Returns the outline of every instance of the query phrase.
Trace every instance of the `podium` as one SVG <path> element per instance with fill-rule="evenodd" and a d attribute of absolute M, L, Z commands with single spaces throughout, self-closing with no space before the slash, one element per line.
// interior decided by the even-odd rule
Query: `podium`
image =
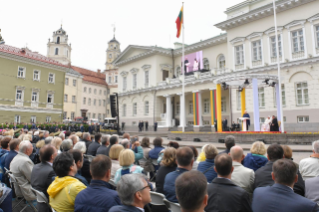
<path fill-rule="evenodd" d="M 241 117 L 238 119 L 242 121 L 242 123 L 243 129 L 242 127 L 243 130 L 241 131 L 247 131 L 247 126 L 246 121 L 250 119 L 250 118 L 245 117 Z"/>

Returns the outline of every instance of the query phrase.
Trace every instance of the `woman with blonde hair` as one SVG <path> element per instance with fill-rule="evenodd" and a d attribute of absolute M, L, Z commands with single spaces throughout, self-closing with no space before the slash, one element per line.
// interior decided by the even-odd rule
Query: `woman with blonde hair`
<path fill-rule="evenodd" d="M 168 173 L 175 171 L 177 167 L 176 160 L 176 154 L 177 150 L 176 149 L 172 147 L 169 147 L 165 149 L 162 161 L 161 160 L 161 165 L 157 173 L 156 178 L 156 192 L 162 193 L 164 192 L 163 189 L 165 178 Z"/>
<path fill-rule="evenodd" d="M 114 179 L 115 175 L 117 170 L 121 168 L 119 161 L 119 158 L 120 152 L 124 150 L 124 149 L 123 145 L 119 144 L 114 144 L 111 148 L 109 154 L 109 156 L 112 162 L 111 175 L 111 179 Z"/>
<path fill-rule="evenodd" d="M 62 139 L 60 137 L 56 137 L 52 140 L 51 144 L 58 150 L 58 154 L 62 153 L 61 152 L 60 147 L 62 143 Z"/>
<path fill-rule="evenodd" d="M 243 165 L 248 168 L 252 169 L 255 171 L 266 164 L 268 161 L 268 160 L 266 156 L 264 156 L 266 152 L 266 148 L 264 143 L 260 141 L 257 141 L 253 143 L 251 148 L 250 151 L 252 153 L 248 153 L 245 157 L 243 161 Z"/>
<path fill-rule="evenodd" d="M 205 152 L 205 148 L 206 148 L 208 144 L 205 144 L 203 147 L 202 145 L 201 152 L 198 157 L 197 160 L 197 162 L 202 162 L 206 160 Z"/>
<path fill-rule="evenodd" d="M 143 172 L 143 168 L 134 164 L 135 160 L 135 155 L 133 151 L 129 149 L 124 149 L 126 150 L 122 150 L 119 155 L 119 161 L 121 168 L 117 170 L 115 175 L 114 180 L 114 181 L 116 185 L 119 181 L 122 175 L 133 173 L 141 173 Z"/>

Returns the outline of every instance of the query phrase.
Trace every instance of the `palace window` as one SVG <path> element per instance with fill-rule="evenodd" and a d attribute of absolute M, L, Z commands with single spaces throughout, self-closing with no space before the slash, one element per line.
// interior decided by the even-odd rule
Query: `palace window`
<path fill-rule="evenodd" d="M 286 105 L 285 92 L 285 86 L 283 83 L 281 86 L 281 90 L 282 96 L 281 94 L 282 100 L 282 105 L 285 106 Z M 277 100 L 276 93 L 276 89 L 274 89 L 274 97 L 275 107 L 277 107 Z"/>
<path fill-rule="evenodd" d="M 51 116 L 47 116 L 46 119 L 46 121 L 47 123 L 51 122 Z"/>
<path fill-rule="evenodd" d="M 94 94 L 98 93 L 97 92 L 96 88 L 95 90 L 94 88 Z"/>
<path fill-rule="evenodd" d="M 317 44 L 316 42 L 316 47 L 319 48 L 319 25 L 317 26 L 315 26 L 315 32 L 316 40 Z"/>
<path fill-rule="evenodd" d="M 276 37 L 274 36 L 270 38 L 271 44 L 271 57 L 277 57 L 276 41 Z M 279 56 L 282 56 L 282 50 L 281 46 L 282 48 L 281 41 L 281 35 L 278 35 L 278 42 Z"/>
<path fill-rule="evenodd" d="M 145 87 L 148 87 L 149 85 L 149 71 L 145 71 Z"/>
<path fill-rule="evenodd" d="M 88 100 L 88 104 L 90 107 L 91 103 L 91 98 L 89 98 Z"/>
<path fill-rule="evenodd" d="M 133 74 L 133 88 L 134 90 L 137 86 L 137 74 Z"/>
<path fill-rule="evenodd" d="M 123 91 L 126 91 L 127 87 L 127 77 L 123 77 Z"/>
<path fill-rule="evenodd" d="M 19 88 L 16 92 L 16 100 L 21 101 L 23 100 L 23 90 L 19 90 Z"/>
<path fill-rule="evenodd" d="M 71 112 L 71 120 L 74 120 L 75 116 L 75 112 Z"/>
<path fill-rule="evenodd" d="M 114 80 L 116 84 L 118 81 L 118 76 L 115 76 L 115 80 Z"/>
<path fill-rule="evenodd" d="M 68 95 L 66 93 L 64 96 L 64 102 L 68 102 Z"/>
<path fill-rule="evenodd" d="M 204 68 L 205 70 L 209 70 L 210 68 L 209 64 L 209 60 L 206 58 L 203 59 Z"/>
<path fill-rule="evenodd" d="M 106 104 L 106 100 L 103 100 L 103 105 L 105 108 Z"/>
<path fill-rule="evenodd" d="M 144 114 L 147 115 L 149 114 L 149 103 L 147 100 L 144 104 Z"/>
<path fill-rule="evenodd" d="M 179 115 L 180 113 L 180 102 L 177 102 L 176 105 L 176 114 Z"/>
<path fill-rule="evenodd" d="M 91 93 L 91 88 L 89 88 L 89 93 Z"/>
<path fill-rule="evenodd" d="M 38 92 L 32 92 L 32 96 L 31 101 L 33 102 L 37 102 L 38 100 Z"/>
<path fill-rule="evenodd" d="M 264 88 L 262 87 L 263 88 L 258 88 L 258 94 L 259 104 L 259 108 L 261 108 L 265 107 L 265 97 Z"/>
<path fill-rule="evenodd" d="M 76 87 L 76 79 L 73 79 L 73 86 Z"/>
<path fill-rule="evenodd" d="M 222 112 L 226 112 L 226 97 L 222 97 L 221 100 L 221 106 Z"/>
<path fill-rule="evenodd" d="M 67 117 L 67 112 L 63 112 L 63 119 L 66 119 Z"/>
<path fill-rule="evenodd" d="M 112 79 L 111 76 L 109 76 L 108 81 L 108 83 L 111 83 Z"/>
<path fill-rule="evenodd" d="M 59 49 L 57 47 L 55 50 L 55 55 L 58 55 Z"/>
<path fill-rule="evenodd" d="M 219 70 L 220 69 L 224 69 L 225 67 L 225 59 L 224 55 L 220 55 L 218 61 Z"/>
<path fill-rule="evenodd" d="M 244 56 L 243 45 L 238 45 L 240 46 L 236 46 L 235 49 L 236 65 L 244 64 Z"/>
<path fill-rule="evenodd" d="M 51 73 L 49 73 L 48 83 L 49 82 L 50 83 L 54 83 L 55 81 L 55 74 Z"/>
<path fill-rule="evenodd" d="M 137 115 L 137 103 L 133 103 L 133 116 Z"/>
<path fill-rule="evenodd" d="M 241 110 L 241 92 L 240 91 L 236 91 L 237 96 L 236 101 L 237 99 L 237 110 Z M 242 92 L 244 92 L 243 90 Z"/>
<path fill-rule="evenodd" d="M 256 41 L 252 42 L 252 47 L 253 57 L 253 61 L 263 60 L 262 59 L 262 51 L 261 44 L 261 40 Z"/>
<path fill-rule="evenodd" d="M 86 103 L 86 97 L 84 97 L 83 100 L 83 105 L 87 104 Z"/>
<path fill-rule="evenodd" d="M 40 81 L 40 71 L 36 70 L 34 70 L 33 75 L 33 80 L 36 81 Z"/>
<path fill-rule="evenodd" d="M 47 98 L 48 96 L 47 101 L 48 104 L 53 104 L 53 100 L 54 96 L 53 94 L 48 94 Z"/>
<path fill-rule="evenodd" d="M 99 106 L 101 106 L 101 100 L 99 98 Z"/>
<path fill-rule="evenodd" d="M 298 123 L 302 123 L 309 122 L 309 116 L 299 116 L 298 115 L 297 120 Z"/>
<path fill-rule="evenodd" d="M 299 82 L 301 83 L 296 83 L 296 93 L 297 101 L 297 105 L 305 105 L 309 104 L 308 89 L 308 87 L 307 82 Z"/>
<path fill-rule="evenodd" d="M 210 107 L 209 100 L 210 99 L 204 99 L 204 113 L 209 113 L 210 112 L 210 108 L 208 107 Z"/>
<path fill-rule="evenodd" d="M 76 103 L 76 96 L 74 94 L 72 97 L 72 103 Z"/>
<path fill-rule="evenodd" d="M 96 106 L 96 99 L 93 100 L 93 105 Z"/>
<path fill-rule="evenodd" d="M 87 87 L 84 87 L 84 93 L 88 92 L 87 91 Z"/>
<path fill-rule="evenodd" d="M 14 122 L 18 124 L 20 124 L 21 120 L 21 119 L 20 115 L 15 115 L 15 117 Z"/>
<path fill-rule="evenodd" d="M 293 50 L 294 53 L 302 51 L 304 51 L 304 43 L 303 30 L 301 30 L 303 29 L 291 32 L 292 36 Z"/>
<path fill-rule="evenodd" d="M 69 83 L 69 78 L 65 78 L 65 85 L 68 85 Z M 84 92 L 86 92 L 86 86 L 84 89 Z"/>

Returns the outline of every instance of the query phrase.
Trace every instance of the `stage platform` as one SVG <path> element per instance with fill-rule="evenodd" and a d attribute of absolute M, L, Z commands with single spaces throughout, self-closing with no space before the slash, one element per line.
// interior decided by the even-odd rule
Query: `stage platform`
<path fill-rule="evenodd" d="M 223 132 L 219 133 L 209 132 L 186 132 L 176 131 L 172 131 L 168 133 L 168 139 L 177 140 L 178 137 L 183 141 L 188 141 L 193 140 L 197 138 L 204 142 L 221 142 L 228 135 L 232 135 L 236 137 L 236 143 L 241 143 L 250 144 L 256 141 L 262 141 L 267 144 L 277 143 L 280 144 L 286 144 L 293 145 L 291 144 L 302 145 L 306 145 L 310 144 L 314 141 L 319 139 L 319 132 L 312 133 L 308 132 L 303 132 L 285 133 L 283 134 L 279 132 Z"/>

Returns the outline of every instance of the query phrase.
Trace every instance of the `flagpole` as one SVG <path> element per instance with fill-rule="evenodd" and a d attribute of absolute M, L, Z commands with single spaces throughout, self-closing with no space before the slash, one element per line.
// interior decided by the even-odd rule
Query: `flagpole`
<path fill-rule="evenodd" d="M 285 132 L 284 129 L 283 111 L 282 106 L 282 93 L 281 84 L 280 69 L 279 54 L 278 37 L 277 25 L 276 12 L 275 0 L 273 0 L 274 19 L 275 30 L 276 46 L 277 63 L 278 75 L 278 86 L 279 90 L 278 95 L 277 93 L 279 99 L 279 103 L 280 107 L 279 106 L 280 114 L 281 128 L 281 132 L 283 133 Z"/>
<path fill-rule="evenodd" d="M 182 67 L 183 73 L 182 90 L 182 97 L 183 103 L 181 104 L 183 109 L 182 118 L 181 116 L 182 124 L 182 132 L 185 132 L 185 121 L 186 123 L 185 114 L 185 88 L 184 84 L 185 80 L 185 76 L 184 57 L 184 38 L 185 40 L 184 31 L 184 2 L 182 2 L 182 6 L 183 10 L 182 15 Z"/>

